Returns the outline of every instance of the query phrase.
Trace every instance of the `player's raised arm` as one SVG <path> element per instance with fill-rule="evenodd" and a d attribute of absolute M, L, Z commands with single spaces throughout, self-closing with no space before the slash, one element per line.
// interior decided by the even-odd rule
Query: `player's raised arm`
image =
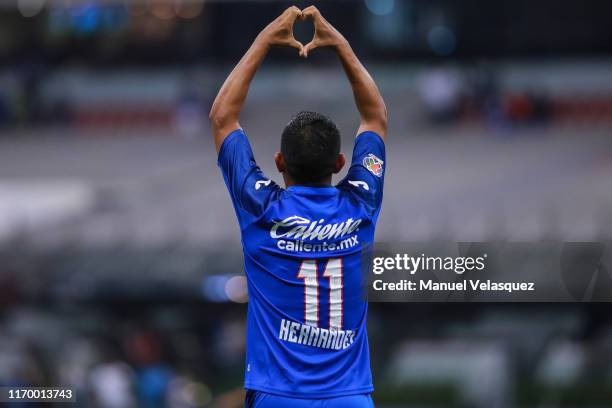
<path fill-rule="evenodd" d="M 339 57 L 352 88 L 356 104 L 361 116 L 361 120 L 358 134 L 364 131 L 374 131 L 384 139 L 387 131 L 387 111 L 382 97 L 373 79 L 354 53 L 350 45 L 341 33 L 337 30 L 324 18 L 316 7 L 310 6 L 302 11 L 304 18 L 312 18 L 314 22 L 315 35 L 312 41 L 303 48 L 299 55 L 306 57 L 311 50 L 320 47 L 333 47 Z"/>
<path fill-rule="evenodd" d="M 302 16 L 301 10 L 294 6 L 286 10 L 277 18 L 261 31 L 249 49 L 227 78 L 215 99 L 209 115 L 211 121 L 212 131 L 217 151 L 219 150 L 224 140 L 230 132 L 240 128 L 239 116 L 248 92 L 250 84 L 257 70 L 263 61 L 271 46 L 277 46 L 294 47 L 301 51 L 304 46 L 293 37 L 293 27 L 295 20 Z"/>

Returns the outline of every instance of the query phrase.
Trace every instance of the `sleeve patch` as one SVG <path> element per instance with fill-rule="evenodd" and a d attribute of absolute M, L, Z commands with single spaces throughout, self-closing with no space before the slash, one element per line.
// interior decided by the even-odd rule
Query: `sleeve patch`
<path fill-rule="evenodd" d="M 362 164 L 373 174 L 378 177 L 382 177 L 383 173 L 383 168 L 384 162 L 374 154 L 370 153 L 364 157 Z"/>

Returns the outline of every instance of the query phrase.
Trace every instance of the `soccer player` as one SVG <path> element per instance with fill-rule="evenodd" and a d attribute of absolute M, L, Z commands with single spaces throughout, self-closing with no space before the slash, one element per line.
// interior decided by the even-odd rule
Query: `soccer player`
<path fill-rule="evenodd" d="M 346 39 L 313 6 L 302 10 L 292 6 L 264 29 L 225 81 L 214 102 L 210 116 L 220 166 L 240 224 L 249 297 L 248 309 L 245 387 L 247 391 L 246 406 L 262 408 L 339 407 L 372 407 L 372 384 L 366 328 L 367 302 L 363 294 L 361 266 L 363 249 L 372 244 L 383 193 L 385 150 L 384 142 L 387 120 L 385 104 L 373 80 L 355 55 Z M 355 141 L 351 164 L 346 177 L 335 186 L 331 184 L 333 174 L 340 172 L 346 160 L 340 152 L 340 135 L 336 126 L 328 117 L 312 112 L 299 112 L 282 131 L 280 150 L 273 158 L 285 184 L 285 189 L 264 175 L 256 163 L 246 134 L 239 122 L 239 116 L 253 77 L 270 49 L 275 46 L 296 47 L 303 58 L 317 47 L 330 47 L 337 53 L 352 88 L 361 120 Z M 315 29 L 314 39 L 304 46 L 293 37 L 293 24 L 297 20 L 312 19 Z"/>

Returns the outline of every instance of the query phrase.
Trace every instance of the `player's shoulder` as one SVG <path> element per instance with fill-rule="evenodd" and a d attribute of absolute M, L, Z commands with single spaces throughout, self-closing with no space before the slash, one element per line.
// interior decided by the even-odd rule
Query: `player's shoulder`
<path fill-rule="evenodd" d="M 354 143 L 354 152 L 361 156 L 362 155 L 370 153 L 381 156 L 384 156 L 386 147 L 385 142 L 382 136 L 375 132 L 371 131 L 363 131 L 356 136 Z"/>
<path fill-rule="evenodd" d="M 385 139 L 378 133 L 372 130 L 365 130 L 358 133 L 355 139 L 355 142 L 362 141 L 366 142 L 367 141 L 374 143 L 379 143 L 383 145 L 385 144 Z"/>

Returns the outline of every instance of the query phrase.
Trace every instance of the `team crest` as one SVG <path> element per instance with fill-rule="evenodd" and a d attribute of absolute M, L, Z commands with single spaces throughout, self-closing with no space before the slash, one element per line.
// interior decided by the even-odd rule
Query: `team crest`
<path fill-rule="evenodd" d="M 363 161 L 363 165 L 372 173 L 377 177 L 381 177 L 383 174 L 383 166 L 384 162 L 375 155 L 371 153 L 364 157 Z"/>

